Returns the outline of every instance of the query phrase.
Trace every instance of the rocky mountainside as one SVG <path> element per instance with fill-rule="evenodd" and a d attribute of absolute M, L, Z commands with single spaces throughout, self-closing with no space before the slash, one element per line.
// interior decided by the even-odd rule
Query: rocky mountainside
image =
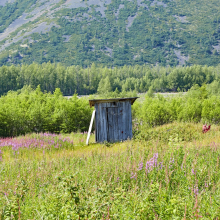
<path fill-rule="evenodd" d="M 89 66 L 93 63 L 102 64 L 108 66 L 116 66 L 142 64 L 159 64 L 165 66 L 200 64 L 205 65 L 217 65 L 220 60 L 220 6 L 218 0 L 127 0 L 8 0 L 0 0 L 0 65 L 4 65 L 27 63 L 60 62 L 67 66 L 74 65 Z"/>

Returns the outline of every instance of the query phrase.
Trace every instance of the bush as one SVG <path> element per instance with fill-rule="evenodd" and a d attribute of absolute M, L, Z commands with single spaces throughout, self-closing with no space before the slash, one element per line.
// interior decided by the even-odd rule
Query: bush
<path fill-rule="evenodd" d="M 212 96 L 210 99 L 204 100 L 203 104 L 202 105 L 202 116 L 203 122 L 207 122 L 211 123 L 218 124 L 220 123 L 220 98 L 216 96 Z"/>
<path fill-rule="evenodd" d="M 150 126 L 155 126 L 160 125 L 171 122 L 172 120 L 172 112 L 170 108 L 167 100 L 161 96 L 159 96 L 156 98 L 152 98 L 148 96 L 147 95 L 143 104 L 142 110 L 142 114 L 141 116 L 144 123 L 149 125 Z"/>
<path fill-rule="evenodd" d="M 92 110 L 89 106 L 89 104 L 87 100 L 77 98 L 76 93 L 71 99 L 64 98 L 59 88 L 55 90 L 54 94 L 41 92 L 40 86 L 36 90 L 32 90 L 29 88 L 24 89 L 18 92 L 8 92 L 8 94 L 0 98 L 0 137 L 15 136 L 22 135 L 31 132 L 45 132 L 58 133 L 62 132 L 66 133 L 75 132 L 79 130 L 86 131 L 88 128 L 90 121 Z"/>
<path fill-rule="evenodd" d="M 159 94 L 157 97 L 153 98 L 146 95 L 144 102 L 135 103 L 133 110 L 133 116 L 135 116 L 137 121 L 146 129 L 146 127 L 152 127 L 169 123 L 176 121 L 183 122 L 204 122 L 218 124 L 220 123 L 220 96 L 214 96 L 208 93 L 206 85 L 204 85 L 201 87 L 194 85 L 187 94 L 183 96 L 179 96 L 171 98 L 165 98 Z"/>

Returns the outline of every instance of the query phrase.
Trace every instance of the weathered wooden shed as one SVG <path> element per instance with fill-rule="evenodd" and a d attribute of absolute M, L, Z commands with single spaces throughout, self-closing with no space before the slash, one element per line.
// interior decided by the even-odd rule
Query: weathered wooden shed
<path fill-rule="evenodd" d="M 110 142 L 114 142 L 126 140 L 132 138 L 132 123 L 131 106 L 135 101 L 138 97 L 135 97 L 131 98 L 127 98 L 107 99 L 103 99 L 89 100 L 90 106 L 90 107 L 95 106 L 95 138 L 96 142 L 103 142 L 105 141 Z"/>

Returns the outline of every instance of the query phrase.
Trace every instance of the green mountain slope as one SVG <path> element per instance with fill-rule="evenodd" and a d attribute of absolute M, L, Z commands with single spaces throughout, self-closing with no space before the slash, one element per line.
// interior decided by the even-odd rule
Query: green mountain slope
<path fill-rule="evenodd" d="M 97 63 L 109 66 L 116 66 L 140 64 L 159 64 L 165 66 L 200 64 L 203 65 L 217 65 L 220 60 L 220 13 L 219 15 L 220 7 L 218 0 L 164 0 L 157 1 L 153 0 L 137 0 L 133 1 L 123 0 L 41 0 L 2 0 L 0 8 L 0 65 L 5 64 L 16 64 L 25 63 L 29 64 L 33 62 L 41 63 L 50 61 L 53 62 L 61 62 L 67 66 L 74 65 L 88 66 L 92 63 Z"/>

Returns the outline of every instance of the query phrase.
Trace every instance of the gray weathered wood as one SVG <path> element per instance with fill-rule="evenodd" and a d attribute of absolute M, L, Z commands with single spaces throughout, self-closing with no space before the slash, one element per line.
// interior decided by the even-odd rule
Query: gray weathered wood
<path fill-rule="evenodd" d="M 102 101 L 96 100 L 92 100 L 92 105 L 94 105 L 96 110 L 95 125 L 96 142 L 105 142 L 103 141 L 113 142 L 126 140 L 132 138 L 132 124 L 131 105 L 134 101 L 134 98 L 129 98 L 125 99 L 110 99 L 108 103 L 107 100 L 100 100 Z"/>

